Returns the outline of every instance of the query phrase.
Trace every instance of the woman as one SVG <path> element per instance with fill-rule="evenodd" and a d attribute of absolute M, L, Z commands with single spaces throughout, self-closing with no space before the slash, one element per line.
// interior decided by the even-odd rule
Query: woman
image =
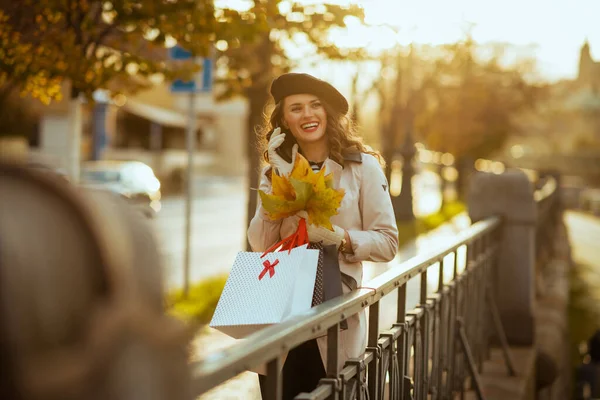
<path fill-rule="evenodd" d="M 281 175 L 290 174 L 296 156 L 299 151 L 310 163 L 314 170 L 325 168 L 327 173 L 333 173 L 334 188 L 342 188 L 346 191 L 338 213 L 332 217 L 333 231 L 321 227 L 307 226 L 309 241 L 338 246 L 340 269 L 345 278 L 343 288 L 344 294 L 360 286 L 362 282 L 362 261 L 386 262 L 393 259 L 397 251 L 398 233 L 386 179 L 382 169 L 382 156 L 366 147 L 355 133 L 352 124 L 347 116 L 348 104 L 344 96 L 328 83 L 307 74 L 288 73 L 277 78 L 270 89 L 276 106 L 265 126 L 265 160 L 269 164 L 262 173 L 260 188 L 268 194 L 271 190 L 270 176 L 272 170 Z M 311 391 L 317 386 L 319 379 L 325 377 L 326 354 L 326 336 L 305 343 L 289 352 L 283 370 L 283 399 L 290 399 L 299 393 Z M 295 216 L 275 221 L 269 219 L 260 203 L 248 229 L 248 239 L 253 251 L 263 251 L 296 230 L 300 216 Z M 348 358 L 358 357 L 365 351 L 367 331 L 365 313 L 360 313 L 348 318 L 348 329 L 340 332 L 339 361 L 341 367 Z M 261 392 L 264 386 L 261 378 Z"/>

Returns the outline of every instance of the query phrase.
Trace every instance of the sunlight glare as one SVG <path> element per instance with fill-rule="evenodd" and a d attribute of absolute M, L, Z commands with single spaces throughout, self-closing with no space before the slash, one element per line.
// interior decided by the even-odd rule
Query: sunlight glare
<path fill-rule="evenodd" d="M 551 79 L 562 77 L 575 77 L 580 46 L 587 38 L 591 45 L 593 58 L 600 58 L 600 28 L 598 28 L 597 17 L 600 13 L 600 2 L 596 0 L 581 0 L 573 4 L 566 0 L 556 0 L 549 2 L 542 0 L 507 0 L 503 2 L 483 2 L 476 0 L 454 0 L 450 2 L 442 0 L 422 0 L 418 2 L 405 2 L 397 0 L 339 0 L 334 2 L 341 5 L 356 4 L 363 7 L 365 12 L 365 22 L 379 29 L 383 25 L 394 27 L 398 32 L 394 39 L 399 44 L 406 45 L 412 42 L 420 44 L 438 45 L 452 43 L 463 38 L 466 32 L 470 31 L 474 39 L 480 43 L 493 42 L 510 43 L 521 48 L 514 50 L 525 52 L 539 59 L 538 70 Z M 364 41 L 364 33 L 353 32 L 350 36 L 358 42 Z M 386 31 L 379 31 L 376 36 L 387 45 L 388 37 Z M 352 42 L 350 38 L 344 38 L 345 42 Z M 507 30 L 507 20 L 510 26 Z"/>
<path fill-rule="evenodd" d="M 398 36 L 391 28 L 383 26 L 368 27 L 362 24 L 358 18 L 352 17 L 345 17 L 346 28 L 341 28 L 331 29 L 330 38 L 338 46 L 342 48 L 368 48 L 371 53 L 375 54 L 379 54 L 384 50 L 393 48 L 398 42 Z"/>
<path fill-rule="evenodd" d="M 224 8 L 233 9 L 239 11 L 247 11 L 251 9 L 254 5 L 254 1 L 250 0 L 215 0 L 214 4 L 215 8 L 219 8 L 224 9 Z"/>
<path fill-rule="evenodd" d="M 173 37 L 169 35 L 166 35 L 165 40 L 165 47 L 170 48 L 174 47 L 177 43 L 177 40 Z"/>

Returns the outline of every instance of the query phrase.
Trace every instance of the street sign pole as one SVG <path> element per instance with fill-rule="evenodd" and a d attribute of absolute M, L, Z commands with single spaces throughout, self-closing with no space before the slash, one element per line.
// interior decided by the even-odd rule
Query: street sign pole
<path fill-rule="evenodd" d="M 184 282 L 183 289 L 184 297 L 188 298 L 189 289 L 191 254 L 192 228 L 192 213 L 193 191 L 194 163 L 194 154 L 196 146 L 196 126 L 195 103 L 195 91 L 189 92 L 189 99 L 188 122 L 186 138 L 187 150 L 187 170 L 186 185 L 185 222 L 185 245 L 184 268 Z"/>
<path fill-rule="evenodd" d="M 189 95 L 188 114 L 188 121 L 186 133 L 187 162 L 186 183 L 185 212 L 185 243 L 183 273 L 183 295 L 187 298 L 189 293 L 190 285 L 191 255 L 193 226 L 192 219 L 194 171 L 194 155 L 196 148 L 196 92 L 211 93 L 213 84 L 212 75 L 213 65 L 211 59 L 207 58 L 202 59 L 196 58 L 196 62 L 200 60 L 202 64 L 202 70 L 192 81 L 185 81 L 177 80 L 172 83 L 171 90 L 174 93 L 186 93 Z M 192 54 L 180 47 L 177 46 L 171 49 L 170 54 L 171 59 L 176 60 L 192 60 Z"/>

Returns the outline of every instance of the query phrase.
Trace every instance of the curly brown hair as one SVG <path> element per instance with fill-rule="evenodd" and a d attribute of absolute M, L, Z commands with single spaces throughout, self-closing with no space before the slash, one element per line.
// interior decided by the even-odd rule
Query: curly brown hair
<path fill-rule="evenodd" d="M 379 152 L 364 144 L 362 139 L 357 132 L 357 125 L 346 115 L 341 113 L 332 107 L 326 101 L 320 100 L 326 112 L 327 118 L 327 128 L 326 132 L 328 139 L 330 158 L 344 166 L 344 160 L 343 153 L 348 152 L 359 152 L 372 155 L 377 158 L 381 166 L 385 168 L 385 161 Z M 264 123 L 257 133 L 259 150 L 262 154 L 265 162 L 269 162 L 266 148 L 272 131 L 277 127 L 283 125 L 283 102 L 285 99 L 276 104 L 271 101 L 265 108 L 264 119 Z"/>

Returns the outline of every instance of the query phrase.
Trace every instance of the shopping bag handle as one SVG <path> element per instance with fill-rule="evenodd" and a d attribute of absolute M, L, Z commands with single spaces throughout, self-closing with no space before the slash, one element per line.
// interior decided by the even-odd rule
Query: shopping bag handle
<path fill-rule="evenodd" d="M 287 237 L 276 243 L 265 251 L 261 256 L 261 258 L 267 254 L 276 251 L 281 245 L 281 249 L 278 251 L 283 251 L 288 250 L 289 254 L 293 248 L 307 244 L 309 244 L 306 222 L 305 218 L 300 218 L 297 230 L 292 234 Z"/>

